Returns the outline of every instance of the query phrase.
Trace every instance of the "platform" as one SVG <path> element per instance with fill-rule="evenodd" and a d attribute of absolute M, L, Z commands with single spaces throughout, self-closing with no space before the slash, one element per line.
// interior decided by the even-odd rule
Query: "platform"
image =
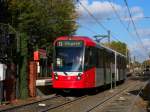
<path fill-rule="evenodd" d="M 48 78 L 46 79 L 37 79 L 36 82 L 36 86 L 41 86 L 52 85 L 52 78 Z"/>

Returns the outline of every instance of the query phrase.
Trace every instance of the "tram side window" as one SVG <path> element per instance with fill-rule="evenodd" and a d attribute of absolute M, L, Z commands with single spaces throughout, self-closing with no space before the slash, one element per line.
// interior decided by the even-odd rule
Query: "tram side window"
<path fill-rule="evenodd" d="M 120 58 L 121 57 L 117 56 L 117 68 L 120 69 Z"/>
<path fill-rule="evenodd" d="M 110 68 L 111 59 L 110 56 L 111 56 L 109 52 L 108 57 L 108 68 Z"/>
<path fill-rule="evenodd" d="M 115 57 L 113 53 L 112 52 L 110 56 L 111 56 L 110 60 L 111 58 L 111 63 L 114 64 L 115 63 L 115 59 L 114 61 Z"/>
<path fill-rule="evenodd" d="M 124 57 L 123 61 L 124 59 L 124 66 L 123 64 L 125 70 L 126 68 L 127 61 Z"/>
<path fill-rule="evenodd" d="M 84 65 L 85 69 L 88 69 L 96 65 L 96 61 L 97 61 L 95 57 L 96 57 L 96 49 L 92 47 L 87 47 L 85 50 L 85 60 Z"/>
<path fill-rule="evenodd" d="M 110 53 L 106 51 L 105 57 L 106 56 L 105 60 L 106 64 L 105 63 L 106 67 L 106 68 L 110 68 L 110 61 L 111 63 Z"/>
<path fill-rule="evenodd" d="M 103 52 L 103 60 L 102 67 L 105 68 L 106 62 L 106 54 L 104 49 Z"/>
<path fill-rule="evenodd" d="M 99 68 L 100 68 L 100 55 L 99 50 L 100 49 L 96 48 L 96 58 L 95 56 L 96 63 L 96 67 Z"/>
<path fill-rule="evenodd" d="M 103 68 L 104 66 L 103 67 L 104 58 L 104 54 L 103 56 L 104 52 L 102 49 L 99 49 L 98 52 L 98 68 Z"/>
<path fill-rule="evenodd" d="M 123 58 L 121 56 L 121 69 L 123 69 Z"/>
<path fill-rule="evenodd" d="M 97 61 L 97 57 L 96 59 L 97 55 L 96 48 L 92 47 L 91 51 L 92 49 L 92 55 L 90 60 L 92 65 L 92 66 L 96 66 Z"/>
<path fill-rule="evenodd" d="M 119 56 L 118 59 L 118 67 L 119 69 L 123 69 L 123 58 Z"/>
<path fill-rule="evenodd" d="M 122 57 L 123 63 L 123 69 L 127 68 L 126 67 L 126 60 L 123 58 Z"/>
<path fill-rule="evenodd" d="M 89 47 L 86 47 L 85 52 L 85 57 L 84 68 L 87 69 L 89 68 L 90 56 L 89 51 L 90 51 Z"/>

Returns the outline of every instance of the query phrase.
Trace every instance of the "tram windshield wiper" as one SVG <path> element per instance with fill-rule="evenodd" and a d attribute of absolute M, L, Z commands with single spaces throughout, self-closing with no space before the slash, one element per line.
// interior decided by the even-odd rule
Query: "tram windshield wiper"
<path fill-rule="evenodd" d="M 68 74 L 66 72 L 62 72 L 67 76 Z"/>

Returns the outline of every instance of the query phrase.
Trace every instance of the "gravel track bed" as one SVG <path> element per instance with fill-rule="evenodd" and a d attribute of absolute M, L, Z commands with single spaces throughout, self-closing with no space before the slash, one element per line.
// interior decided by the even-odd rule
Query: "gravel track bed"
<path fill-rule="evenodd" d="M 104 101 L 103 100 L 107 98 L 112 96 L 113 95 L 117 94 L 118 92 L 122 90 L 122 88 L 126 88 L 130 86 L 128 85 L 133 85 L 141 82 L 137 81 L 126 81 L 124 84 L 120 85 L 114 89 L 112 90 L 114 91 L 110 90 L 106 90 L 95 95 L 92 95 L 85 98 L 77 101 L 75 102 L 70 103 L 66 105 L 64 105 L 60 107 L 55 109 L 49 110 L 49 112 L 61 112 L 59 111 L 64 112 L 87 112 L 92 110 L 90 109 L 96 106 L 100 103 Z"/>
<path fill-rule="evenodd" d="M 115 88 L 111 90 L 110 89 L 104 90 L 100 90 L 98 93 L 94 94 L 85 94 L 77 97 L 63 96 L 58 95 L 57 97 L 52 98 L 42 101 L 37 102 L 32 104 L 25 105 L 21 107 L 21 105 L 18 109 L 17 107 L 13 109 L 13 108 L 9 110 L 3 111 L 6 112 L 48 112 L 46 111 L 51 112 L 126 112 L 127 108 L 128 110 L 129 108 L 132 103 L 132 101 L 135 97 L 136 92 L 145 84 L 145 81 L 141 81 L 136 79 L 131 79 L 133 78 L 126 80 L 123 84 L 119 85 Z M 112 96 L 112 98 L 109 102 L 109 97 L 110 99 Z M 107 103 L 102 103 L 105 102 Z M 79 92 L 80 94 L 80 91 Z M 120 95 L 117 95 L 118 94 Z M 102 104 L 104 105 L 101 105 Z"/>

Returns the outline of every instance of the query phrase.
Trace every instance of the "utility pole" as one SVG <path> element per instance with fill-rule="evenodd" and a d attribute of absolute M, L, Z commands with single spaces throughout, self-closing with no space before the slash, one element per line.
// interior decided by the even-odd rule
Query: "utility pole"
<path fill-rule="evenodd" d="M 110 30 L 106 31 L 108 32 L 108 42 L 110 45 Z"/>
<path fill-rule="evenodd" d="M 136 57 L 134 55 L 133 62 L 133 74 L 135 74 L 135 63 Z"/>
<path fill-rule="evenodd" d="M 117 63 L 117 54 L 115 50 L 115 79 L 114 77 L 115 81 L 114 84 L 115 82 L 115 86 L 116 88 L 116 83 L 118 74 Z"/>

